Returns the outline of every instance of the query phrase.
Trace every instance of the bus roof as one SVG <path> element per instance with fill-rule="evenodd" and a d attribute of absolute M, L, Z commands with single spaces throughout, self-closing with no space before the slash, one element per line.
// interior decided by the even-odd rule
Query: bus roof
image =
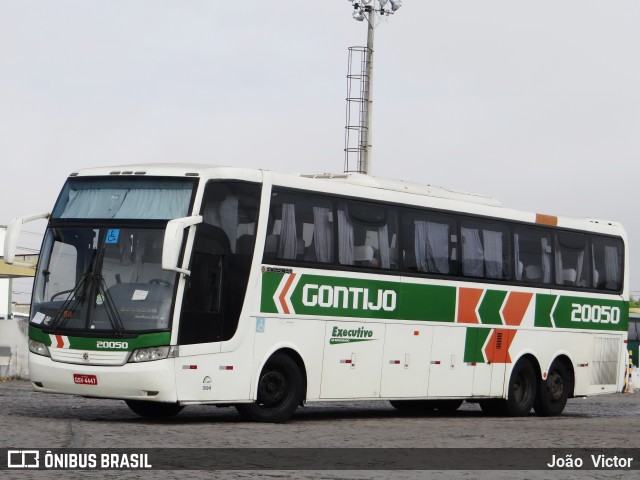
<path fill-rule="evenodd" d="M 125 177 L 146 176 L 178 176 L 235 178 L 240 180 L 262 182 L 265 174 L 268 172 L 275 183 L 280 184 L 284 183 L 293 188 L 305 188 L 317 181 L 334 186 L 333 191 L 339 185 L 352 185 L 354 189 L 349 189 L 349 193 L 359 190 L 361 197 L 367 189 L 377 189 L 382 197 L 389 198 L 397 193 L 427 198 L 431 198 L 443 208 L 456 206 L 454 210 L 505 218 L 512 218 L 522 221 L 623 236 L 626 240 L 626 235 L 621 224 L 614 221 L 586 218 L 545 215 L 503 208 L 500 202 L 494 198 L 480 194 L 463 192 L 435 186 L 375 177 L 358 173 L 327 173 L 294 175 L 290 174 L 273 173 L 261 169 L 204 164 L 176 163 L 150 163 L 86 168 L 72 172 L 71 177 L 88 176 L 121 176 Z M 405 199 L 397 199 L 401 203 L 409 203 Z"/>
<path fill-rule="evenodd" d="M 488 205 L 495 206 L 501 206 L 500 202 L 494 198 L 482 194 L 463 192 L 436 186 L 419 184 L 400 180 L 395 180 L 380 178 L 358 173 L 349 173 L 339 174 L 324 173 L 320 174 L 303 174 L 302 177 L 335 181 L 352 185 L 357 185 L 391 191 L 417 194 L 421 195 Z"/>

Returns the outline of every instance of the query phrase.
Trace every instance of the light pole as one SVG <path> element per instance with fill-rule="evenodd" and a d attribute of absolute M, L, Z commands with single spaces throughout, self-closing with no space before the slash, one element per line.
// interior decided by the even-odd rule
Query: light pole
<path fill-rule="evenodd" d="M 347 118 L 345 148 L 345 172 L 355 171 L 359 173 L 369 174 L 370 170 L 372 139 L 372 102 L 373 66 L 375 19 L 376 14 L 388 16 L 396 12 L 402 5 L 402 0 L 349 0 L 353 7 L 353 18 L 358 21 L 367 21 L 367 44 L 366 49 L 355 47 L 350 48 L 350 61 L 348 78 L 349 82 L 347 102 Z M 362 52 L 360 75 L 352 74 L 351 67 L 353 50 Z M 358 107 L 358 122 L 356 126 L 351 123 L 351 103 L 356 103 Z M 351 92 L 351 82 L 354 78 L 359 80 L 360 90 L 359 96 L 353 96 Z M 355 170 L 350 169 L 349 158 L 350 153 L 357 153 L 357 166 Z M 357 131 L 357 146 L 351 145 L 350 136 L 351 131 Z"/>

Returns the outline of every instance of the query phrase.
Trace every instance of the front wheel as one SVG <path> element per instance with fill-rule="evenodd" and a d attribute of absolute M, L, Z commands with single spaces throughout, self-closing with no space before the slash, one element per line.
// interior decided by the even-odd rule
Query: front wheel
<path fill-rule="evenodd" d="M 176 403 L 166 403 L 136 400 L 125 400 L 125 402 L 132 411 L 142 417 L 150 419 L 159 419 L 168 418 L 177 414 L 183 409 L 183 406 Z"/>
<path fill-rule="evenodd" d="M 533 407 L 537 414 L 541 416 L 556 416 L 561 414 L 565 407 L 569 394 L 572 389 L 572 376 L 562 362 L 555 361 L 549 370 L 546 380 L 540 380 L 538 387 L 537 395 Z"/>
<path fill-rule="evenodd" d="M 508 392 L 508 397 L 506 401 L 506 413 L 510 416 L 525 416 L 529 414 L 536 398 L 537 384 L 536 372 L 530 360 L 523 358 L 517 362 L 512 371 L 509 383 Z"/>
<path fill-rule="evenodd" d="M 277 353 L 271 357 L 262 370 L 258 383 L 257 399 L 255 403 L 237 404 L 236 408 L 241 415 L 249 420 L 256 421 L 279 423 L 287 421 L 293 414 L 303 397 L 304 391 L 304 378 L 296 362 L 288 355 L 281 353 Z"/>

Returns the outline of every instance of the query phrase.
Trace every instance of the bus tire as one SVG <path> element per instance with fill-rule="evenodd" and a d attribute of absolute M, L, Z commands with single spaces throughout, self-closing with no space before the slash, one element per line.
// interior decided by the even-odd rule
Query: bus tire
<path fill-rule="evenodd" d="M 525 416 L 529 414 L 532 408 L 536 398 L 537 384 L 537 376 L 531 361 L 526 358 L 521 358 L 515 365 L 512 371 L 508 388 L 508 397 L 505 404 L 506 408 L 506 413 L 510 416 Z"/>
<path fill-rule="evenodd" d="M 304 378 L 296 362 L 289 356 L 283 353 L 276 353 L 266 363 L 260 375 L 258 382 L 257 400 L 253 403 L 237 404 L 236 408 L 241 415 L 248 420 L 275 423 L 281 423 L 286 421 L 292 416 L 303 397 Z"/>
<path fill-rule="evenodd" d="M 540 379 L 536 397 L 533 407 L 536 413 L 540 416 L 556 416 L 561 414 L 564 409 L 571 390 L 573 381 L 571 375 L 563 362 L 557 360 L 553 362 L 545 380 Z"/>
<path fill-rule="evenodd" d="M 130 409 L 139 416 L 150 419 L 159 419 L 168 418 L 175 415 L 181 411 L 184 407 L 177 403 L 166 403 L 138 400 L 125 400 L 125 402 Z"/>
<path fill-rule="evenodd" d="M 425 400 L 390 400 L 389 403 L 396 409 L 401 411 L 417 413 L 425 413 L 429 412 L 433 410 L 435 406 L 433 401 Z"/>

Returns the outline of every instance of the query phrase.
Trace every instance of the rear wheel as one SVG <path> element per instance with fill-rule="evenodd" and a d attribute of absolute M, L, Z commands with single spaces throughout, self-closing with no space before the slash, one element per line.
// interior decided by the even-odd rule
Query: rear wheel
<path fill-rule="evenodd" d="M 508 392 L 508 397 L 505 404 L 506 408 L 506 413 L 510 416 L 525 416 L 529 414 L 536 398 L 537 382 L 536 373 L 531 361 L 526 358 L 522 358 L 517 362 L 512 371 L 509 383 Z"/>
<path fill-rule="evenodd" d="M 533 407 L 537 414 L 541 416 L 556 416 L 562 413 L 566 405 L 567 400 L 571 390 L 573 381 L 571 375 L 564 364 L 559 361 L 555 361 L 549 370 L 546 380 L 540 380 L 535 401 Z"/>
<path fill-rule="evenodd" d="M 142 417 L 152 419 L 157 419 L 168 418 L 177 414 L 183 409 L 183 406 L 176 403 L 165 403 L 137 400 L 125 400 L 125 402 L 132 411 Z"/>
<path fill-rule="evenodd" d="M 283 353 L 276 353 L 268 361 L 262 371 L 258 383 L 257 399 L 255 403 L 237 404 L 236 408 L 241 415 L 249 420 L 278 423 L 287 421 L 293 414 L 304 395 L 304 378 L 296 362 L 289 356 Z"/>

